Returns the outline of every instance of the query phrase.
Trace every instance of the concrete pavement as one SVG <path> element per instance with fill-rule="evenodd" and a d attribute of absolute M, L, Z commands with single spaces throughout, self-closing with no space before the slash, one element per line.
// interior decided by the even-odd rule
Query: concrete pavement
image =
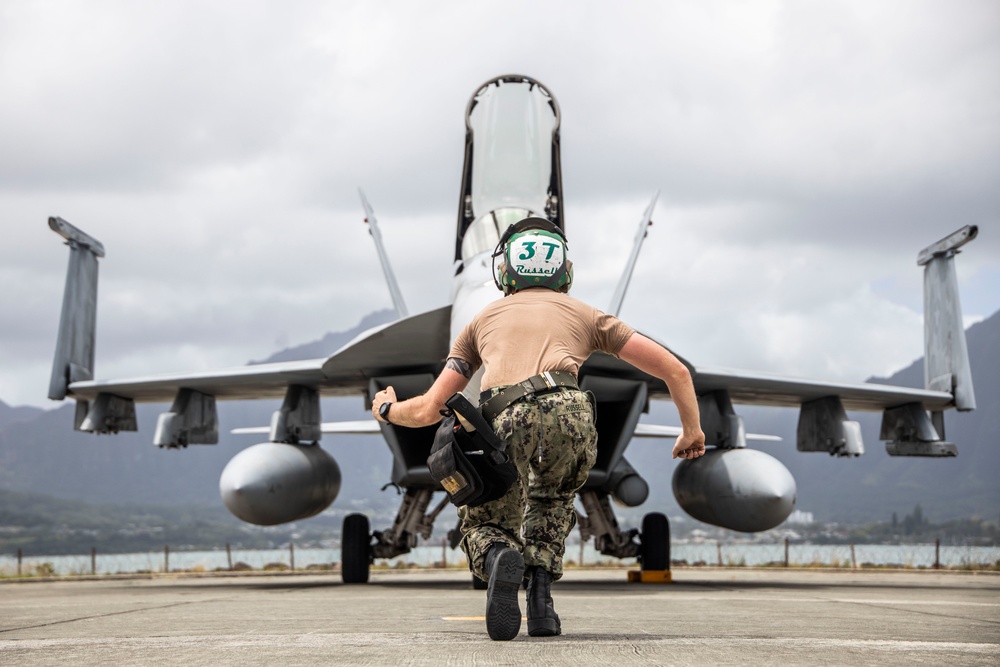
<path fill-rule="evenodd" d="M 803 569 L 675 568 L 673 584 L 627 584 L 625 569 L 571 570 L 553 589 L 565 634 L 555 638 L 528 638 L 525 625 L 514 642 L 491 642 L 486 635 L 483 618 L 485 592 L 472 590 L 468 573 L 453 570 L 373 571 L 370 584 L 344 586 L 337 574 L 210 576 L 162 575 L 151 578 L 0 582 L 0 665 L 228 665 L 371 665 L 514 664 L 522 666 L 636 664 L 691 665 L 888 665 L 897 664 L 1000 665 L 1000 574 L 920 571 L 819 571 Z"/>

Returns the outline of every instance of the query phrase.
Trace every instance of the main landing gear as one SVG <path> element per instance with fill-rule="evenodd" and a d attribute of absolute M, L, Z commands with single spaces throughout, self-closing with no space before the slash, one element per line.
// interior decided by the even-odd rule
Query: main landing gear
<path fill-rule="evenodd" d="M 345 584 L 365 583 L 369 580 L 370 566 L 375 558 L 392 558 L 409 552 L 416 546 L 418 537 L 426 540 L 430 538 L 435 519 L 448 503 L 446 495 L 428 515 L 427 510 L 434 493 L 434 489 L 409 487 L 404 491 L 402 503 L 392 526 L 389 530 L 371 532 L 368 518 L 362 514 L 351 514 L 345 517 L 342 532 L 342 579 Z"/>
<path fill-rule="evenodd" d="M 368 517 L 362 514 L 350 514 L 344 518 L 342 533 L 342 547 L 341 551 L 342 579 L 345 584 L 356 583 L 366 583 L 369 578 L 369 572 L 372 561 L 371 548 L 371 537 Z"/>
<path fill-rule="evenodd" d="M 611 507 L 608 493 L 597 490 L 584 490 L 579 494 L 585 513 L 577 515 L 582 540 L 586 541 L 593 536 L 595 548 L 602 554 L 618 558 L 637 558 L 643 571 L 670 570 L 670 546 L 669 521 L 663 513 L 649 513 L 644 516 L 641 531 L 634 529 L 622 532 Z"/>
<path fill-rule="evenodd" d="M 390 558 L 407 553 L 416 546 L 418 537 L 426 540 L 430 538 L 434 520 L 448 503 L 447 495 L 429 514 L 427 512 L 434 490 L 409 488 L 404 493 L 402 504 L 392 527 L 388 530 L 371 532 L 368 518 L 362 514 L 352 514 L 345 517 L 342 535 L 342 577 L 345 584 L 366 583 L 369 578 L 370 566 L 375 558 Z M 643 518 L 641 530 L 622 531 L 612 510 L 608 494 L 602 491 L 589 490 L 579 493 L 586 514 L 577 514 L 582 540 L 593 538 L 595 547 L 601 554 L 618 558 L 637 558 L 642 570 L 661 571 L 670 569 L 670 544 L 669 521 L 663 513 L 648 513 Z M 473 576 L 473 588 L 485 588 L 486 584 Z M 449 533 L 453 547 L 457 546 L 457 530 Z"/>

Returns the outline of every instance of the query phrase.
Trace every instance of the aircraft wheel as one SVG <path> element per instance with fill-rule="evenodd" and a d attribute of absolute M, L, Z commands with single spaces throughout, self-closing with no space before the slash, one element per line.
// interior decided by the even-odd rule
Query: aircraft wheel
<path fill-rule="evenodd" d="M 488 582 L 481 579 L 476 575 L 474 573 L 472 576 L 472 584 L 474 590 L 488 590 Z"/>
<path fill-rule="evenodd" d="M 641 570 L 670 570 L 670 546 L 669 523 L 667 517 L 661 513 L 647 513 L 643 519 L 640 540 L 640 554 Z"/>
<path fill-rule="evenodd" d="M 358 583 L 364 583 L 368 581 L 371 562 L 371 537 L 368 517 L 362 514 L 350 514 L 344 518 L 342 533 L 342 579 L 345 584 Z"/>

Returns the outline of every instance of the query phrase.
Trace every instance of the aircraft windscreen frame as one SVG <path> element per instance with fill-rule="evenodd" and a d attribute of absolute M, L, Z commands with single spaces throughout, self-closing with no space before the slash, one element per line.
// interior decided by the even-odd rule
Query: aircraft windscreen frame
<path fill-rule="evenodd" d="M 462 249 L 463 260 L 485 251 L 492 251 L 506 227 L 530 215 L 538 215 L 549 207 L 553 168 L 552 142 L 559 125 L 559 116 L 550 96 L 537 82 L 497 80 L 483 87 L 473 100 L 468 111 L 467 124 L 472 136 L 474 160 L 471 177 L 471 205 L 475 221 L 466 231 Z"/>

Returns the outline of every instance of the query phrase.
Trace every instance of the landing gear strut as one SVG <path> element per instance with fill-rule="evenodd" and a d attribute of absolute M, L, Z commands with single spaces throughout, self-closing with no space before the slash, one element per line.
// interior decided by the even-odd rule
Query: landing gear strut
<path fill-rule="evenodd" d="M 593 536 L 595 548 L 602 554 L 618 558 L 638 558 L 642 570 L 668 570 L 670 566 L 670 552 L 669 523 L 667 517 L 661 513 L 647 513 L 643 519 L 641 532 L 636 529 L 625 531 L 621 530 L 610 504 L 608 493 L 596 490 L 584 490 L 579 495 L 586 514 L 578 514 L 581 539 L 585 541 Z"/>
<path fill-rule="evenodd" d="M 345 517 L 342 535 L 342 576 L 344 583 L 367 583 L 370 567 L 375 558 L 392 558 L 409 552 L 416 546 L 418 537 L 427 540 L 431 536 L 434 520 L 449 502 L 446 495 L 430 514 L 426 513 L 434 492 L 431 488 L 406 488 L 401 505 L 392 527 L 387 530 L 370 532 L 367 516 L 360 514 L 352 514 Z"/>

